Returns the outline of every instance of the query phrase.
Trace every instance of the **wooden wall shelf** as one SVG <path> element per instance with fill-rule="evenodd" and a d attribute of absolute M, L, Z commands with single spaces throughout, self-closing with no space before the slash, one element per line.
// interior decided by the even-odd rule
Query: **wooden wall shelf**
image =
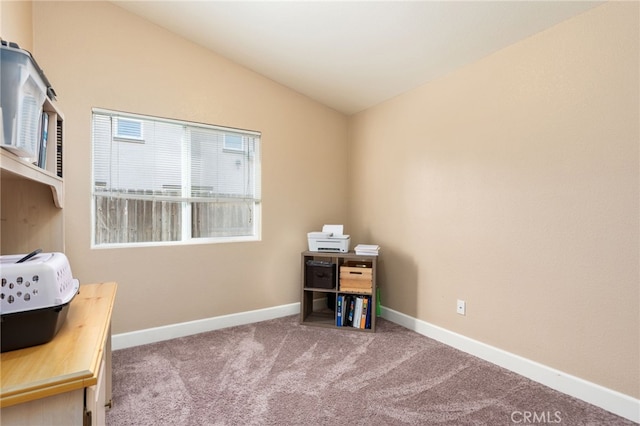
<path fill-rule="evenodd" d="M 48 116 L 48 139 L 46 147 L 46 157 L 44 167 L 39 167 L 19 157 L 7 149 L 0 148 L 0 178 L 1 182 L 0 201 L 0 232 L 2 236 L 0 243 L 0 254 L 26 254 L 37 248 L 50 252 L 64 252 L 64 206 L 65 202 L 63 170 L 64 119 L 62 114 L 48 97 L 43 103 L 43 110 Z"/>
<path fill-rule="evenodd" d="M 51 187 L 54 205 L 58 208 L 64 208 L 63 179 L 57 176 L 53 173 L 25 161 L 3 148 L 0 152 L 0 167 L 2 171 L 1 177 L 4 185 L 10 185 L 10 180 L 21 179 L 26 179 Z"/>

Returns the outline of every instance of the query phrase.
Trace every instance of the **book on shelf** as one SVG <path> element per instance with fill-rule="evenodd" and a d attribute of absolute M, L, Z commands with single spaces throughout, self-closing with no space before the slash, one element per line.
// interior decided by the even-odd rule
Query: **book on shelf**
<path fill-rule="evenodd" d="M 362 311 L 360 323 L 360 328 L 363 329 L 367 328 L 366 323 L 369 305 L 369 298 L 367 297 L 363 297 L 362 300 Z"/>
<path fill-rule="evenodd" d="M 371 300 L 369 298 L 368 305 L 366 315 L 365 323 L 365 327 L 366 329 L 370 329 L 371 327 L 371 317 L 373 308 Z"/>
<path fill-rule="evenodd" d="M 341 326 L 345 326 L 349 323 L 348 322 L 350 303 L 351 301 L 350 296 L 346 295 L 342 295 L 343 299 L 342 310 L 342 321 Z"/>
<path fill-rule="evenodd" d="M 355 303 L 354 314 L 354 318 L 352 326 L 355 328 L 360 328 L 361 317 L 362 313 L 362 298 L 360 297 L 356 297 Z"/>
<path fill-rule="evenodd" d="M 338 295 L 342 298 L 341 321 L 340 326 L 351 326 L 353 319 L 353 304 L 352 306 L 353 299 L 351 295 Z"/>
<path fill-rule="evenodd" d="M 39 150 L 38 157 L 36 165 L 41 168 L 46 169 L 47 142 L 48 144 L 48 130 L 49 116 L 46 112 L 42 112 L 42 116 L 40 125 L 41 129 L 40 133 Z"/>
<path fill-rule="evenodd" d="M 376 256 L 379 255 L 380 245 L 375 245 L 359 244 L 354 248 L 356 255 L 372 255 Z"/>
<path fill-rule="evenodd" d="M 352 326 L 353 325 L 354 317 L 355 301 L 353 297 L 352 296 L 348 296 L 349 304 L 347 314 L 347 321 L 346 325 L 348 326 Z"/>
<path fill-rule="evenodd" d="M 336 326 L 339 326 L 338 327 L 342 326 L 342 311 L 343 299 L 343 295 L 338 295 L 336 299 Z"/>

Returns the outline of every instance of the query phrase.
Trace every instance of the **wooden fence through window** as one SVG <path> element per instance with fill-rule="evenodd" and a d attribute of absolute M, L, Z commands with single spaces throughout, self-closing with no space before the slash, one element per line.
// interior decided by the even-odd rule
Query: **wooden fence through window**
<path fill-rule="evenodd" d="M 142 242 L 177 241 L 182 240 L 182 202 L 157 199 L 154 197 L 179 197 L 179 192 L 173 190 L 153 191 L 139 190 L 119 191 L 115 197 L 107 193 L 100 195 L 100 189 L 96 189 L 95 204 L 95 245 Z M 253 234 L 253 202 L 231 197 L 224 197 L 212 202 L 195 202 L 191 204 L 191 233 L 193 238 L 207 238 L 241 236 L 249 236 Z"/>

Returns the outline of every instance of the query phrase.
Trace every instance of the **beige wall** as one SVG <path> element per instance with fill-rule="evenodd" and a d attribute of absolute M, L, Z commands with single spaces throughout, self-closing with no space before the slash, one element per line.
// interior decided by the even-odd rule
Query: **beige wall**
<path fill-rule="evenodd" d="M 349 141 L 349 220 L 354 237 L 383 245 L 382 304 L 392 309 L 630 395 L 640 397 L 639 232 L 639 95 L 638 2 L 606 4 L 351 118 Z M 467 316 L 456 315 L 456 298 L 467 300 Z"/>
<path fill-rule="evenodd" d="M 346 117 L 143 20 L 107 2 L 34 2 L 34 54 L 58 94 L 58 103 L 65 116 L 65 217 L 66 249 L 74 274 L 83 283 L 116 280 L 119 286 L 113 321 L 113 332 L 118 333 L 298 302 L 300 252 L 306 249 L 306 233 L 320 228 L 324 221 L 343 223 L 346 219 Z M 262 131 L 263 146 L 263 225 L 261 242 L 145 248 L 90 250 L 91 160 L 91 110 L 92 106 Z"/>
<path fill-rule="evenodd" d="M 13 1 L 2 0 L 0 3 L 0 35 L 4 40 L 16 43 L 22 48 L 31 51 L 33 39 L 32 10 L 32 2 L 23 0 Z"/>

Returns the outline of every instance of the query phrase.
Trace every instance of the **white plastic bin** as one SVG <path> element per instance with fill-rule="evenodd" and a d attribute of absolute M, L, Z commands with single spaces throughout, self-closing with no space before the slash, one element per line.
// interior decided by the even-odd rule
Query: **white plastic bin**
<path fill-rule="evenodd" d="M 40 71 L 30 54 L 22 49 L 8 45 L 3 42 L 0 46 L 1 50 L 0 65 L 0 106 L 2 137 L 2 147 L 8 149 L 17 155 L 34 162 L 37 158 L 40 141 L 40 127 L 42 119 L 43 104 L 47 93 L 47 85 L 43 79 Z"/>

